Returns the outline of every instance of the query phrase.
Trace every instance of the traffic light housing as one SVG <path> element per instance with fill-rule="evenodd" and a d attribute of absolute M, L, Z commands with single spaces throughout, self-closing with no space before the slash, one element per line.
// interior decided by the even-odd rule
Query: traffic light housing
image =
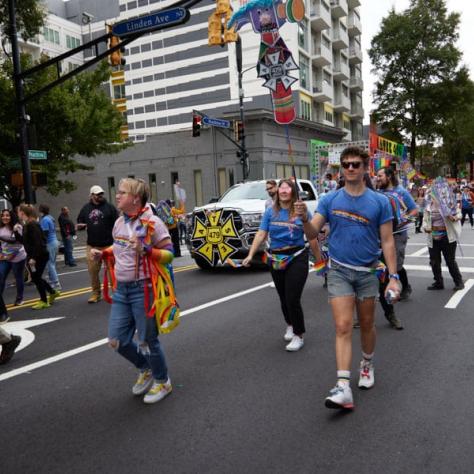
<path fill-rule="evenodd" d="M 217 0 L 216 5 L 216 10 L 208 17 L 208 46 L 216 45 L 220 45 L 222 46 L 227 43 L 237 41 L 238 35 L 233 28 L 229 30 L 227 28 L 227 24 L 231 17 L 233 10 L 229 0 Z"/>
<path fill-rule="evenodd" d="M 195 113 L 193 113 L 192 130 L 192 136 L 194 137 L 198 137 L 200 136 L 201 122 L 201 116 Z"/>
<path fill-rule="evenodd" d="M 235 120 L 234 123 L 234 137 L 235 141 L 240 142 L 242 139 L 244 133 L 244 129 L 243 122 Z"/>
<path fill-rule="evenodd" d="M 123 55 L 124 51 L 125 53 L 125 48 L 120 48 L 112 52 L 109 56 L 109 63 L 113 66 L 121 66 L 125 65 L 126 61 Z M 108 47 L 110 49 L 120 44 L 120 37 L 113 35 L 109 38 Z M 110 25 L 108 28 L 110 33 L 112 32 L 112 28 Z"/>

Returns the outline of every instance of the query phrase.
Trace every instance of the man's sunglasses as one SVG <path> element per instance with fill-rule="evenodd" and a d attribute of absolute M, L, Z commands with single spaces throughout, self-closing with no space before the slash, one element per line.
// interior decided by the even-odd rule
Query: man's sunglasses
<path fill-rule="evenodd" d="M 353 169 L 359 169 L 362 163 L 363 162 L 359 161 L 354 162 L 350 161 L 351 162 L 342 162 L 341 164 L 344 169 L 348 169 L 352 166 Z"/>

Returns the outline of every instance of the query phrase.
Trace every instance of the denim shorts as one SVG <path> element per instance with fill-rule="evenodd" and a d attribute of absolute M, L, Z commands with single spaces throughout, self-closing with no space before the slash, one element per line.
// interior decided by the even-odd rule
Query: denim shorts
<path fill-rule="evenodd" d="M 345 296 L 353 296 L 361 301 L 367 298 L 372 298 L 377 296 L 379 292 L 379 281 L 375 273 L 351 269 L 338 264 L 332 261 L 328 276 L 328 293 L 330 298 Z"/>

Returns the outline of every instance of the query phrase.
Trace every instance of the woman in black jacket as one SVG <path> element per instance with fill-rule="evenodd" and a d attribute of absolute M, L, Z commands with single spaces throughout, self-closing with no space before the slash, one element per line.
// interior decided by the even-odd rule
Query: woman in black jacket
<path fill-rule="evenodd" d="M 40 295 L 40 301 L 31 307 L 36 310 L 48 308 L 54 301 L 56 297 L 60 295 L 59 291 L 53 289 L 42 277 L 42 275 L 48 261 L 49 255 L 47 249 L 45 236 L 37 220 L 37 212 L 33 205 L 26 204 L 22 204 L 19 209 L 19 217 L 24 223 L 22 241 L 27 254 L 27 266 L 31 274 L 31 277 Z M 49 293 L 49 301 L 46 294 Z"/>

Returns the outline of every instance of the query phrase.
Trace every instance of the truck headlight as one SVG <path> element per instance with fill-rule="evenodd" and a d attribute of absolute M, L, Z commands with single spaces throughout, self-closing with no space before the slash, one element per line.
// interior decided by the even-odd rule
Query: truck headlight
<path fill-rule="evenodd" d="M 253 228 L 258 228 L 260 225 L 262 218 L 263 214 L 259 212 L 257 213 L 242 213 L 241 216 L 244 229 L 247 230 Z"/>

